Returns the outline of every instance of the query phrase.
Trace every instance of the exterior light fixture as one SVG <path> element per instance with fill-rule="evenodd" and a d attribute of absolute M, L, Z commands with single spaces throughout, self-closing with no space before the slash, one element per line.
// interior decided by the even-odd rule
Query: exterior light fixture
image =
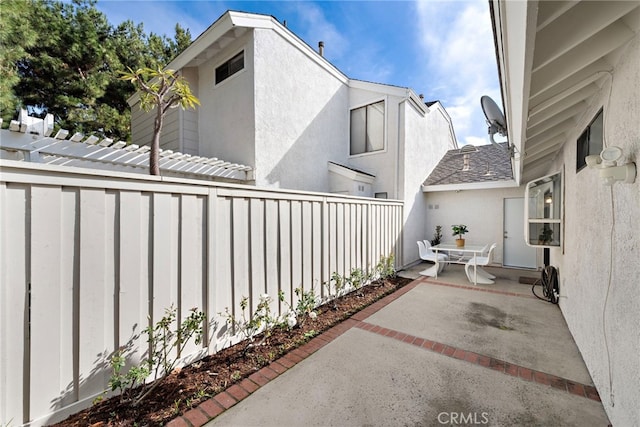
<path fill-rule="evenodd" d="M 613 146 L 604 149 L 599 155 L 590 155 L 585 158 L 585 162 L 590 168 L 599 169 L 599 173 L 604 185 L 611 186 L 617 181 L 621 181 L 625 183 L 631 183 L 635 182 L 636 172 L 636 165 L 632 162 L 628 162 L 618 166 L 618 161 L 622 158 L 623 152 L 621 148 Z"/>

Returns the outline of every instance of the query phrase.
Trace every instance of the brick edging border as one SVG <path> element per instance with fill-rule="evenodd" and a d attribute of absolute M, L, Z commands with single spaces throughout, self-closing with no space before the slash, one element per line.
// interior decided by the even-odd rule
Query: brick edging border
<path fill-rule="evenodd" d="M 360 323 L 364 319 L 368 317 L 416 287 L 420 283 L 415 280 L 390 294 L 384 297 L 336 325 L 320 334 L 301 346 L 291 351 L 237 383 L 200 404 L 196 407 L 175 418 L 168 423 L 165 427 L 200 427 L 254 392 L 258 389 L 306 358 L 347 331 Z"/>
<path fill-rule="evenodd" d="M 601 400 L 595 387 L 579 383 L 557 376 L 510 363 L 502 360 L 444 344 L 414 336 L 365 322 L 359 322 L 355 327 L 397 340 L 456 359 L 462 360 L 531 382 L 546 385 L 579 396 L 588 398 L 597 401 Z"/>
<path fill-rule="evenodd" d="M 169 422 L 166 427 L 200 427 L 241 401 L 266 384 L 311 355 L 353 327 L 405 342 L 428 350 L 504 373 L 528 381 L 550 386 L 578 396 L 601 401 L 595 387 L 578 383 L 559 377 L 513 364 L 483 355 L 378 326 L 364 321 L 367 318 L 421 284 L 441 285 L 480 291 L 485 291 L 529 298 L 525 295 L 488 289 L 443 283 L 419 278 L 379 300 L 317 336 L 305 344 L 293 350 L 230 387 Z"/>
<path fill-rule="evenodd" d="M 524 298 L 531 299 L 538 299 L 533 295 L 529 295 L 520 293 L 504 291 L 499 290 L 490 288 L 478 287 L 474 285 L 463 285 L 455 284 L 439 281 L 433 278 L 424 277 L 416 279 L 419 283 L 433 285 L 444 286 L 468 290 L 511 296 Z"/>

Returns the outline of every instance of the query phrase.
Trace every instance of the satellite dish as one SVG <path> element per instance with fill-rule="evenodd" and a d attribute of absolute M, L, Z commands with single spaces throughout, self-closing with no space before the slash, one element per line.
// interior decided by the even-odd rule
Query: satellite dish
<path fill-rule="evenodd" d="M 504 136 L 506 136 L 507 129 L 506 128 L 506 121 L 504 115 L 496 103 L 490 97 L 485 95 L 481 97 L 481 105 L 483 110 L 489 126 L 489 133 L 492 134 L 499 133 Z"/>
<path fill-rule="evenodd" d="M 507 136 L 507 129 L 505 117 L 498 105 L 487 95 L 481 97 L 481 105 L 487 121 L 489 137 L 492 144 L 503 151 L 506 149 L 512 157 L 514 147 L 507 143 L 507 147 L 504 147 L 494 140 L 494 135 L 498 133 L 503 136 Z"/>

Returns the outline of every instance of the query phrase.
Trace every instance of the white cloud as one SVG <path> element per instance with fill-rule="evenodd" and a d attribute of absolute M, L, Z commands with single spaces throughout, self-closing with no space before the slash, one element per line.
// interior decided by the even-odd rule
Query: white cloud
<path fill-rule="evenodd" d="M 450 115 L 460 144 L 469 143 L 487 142 L 486 137 L 481 136 L 487 131 L 480 105 L 480 96 L 487 95 L 499 99 L 496 62 L 488 6 L 484 0 L 446 2 L 418 1 L 417 6 L 421 32 L 419 36 L 424 52 L 425 61 L 424 67 L 438 85 L 429 96 L 440 99 Z"/>
<path fill-rule="evenodd" d="M 459 141 L 461 146 L 462 145 L 486 145 L 489 141 L 487 137 L 483 138 L 474 136 L 469 136 L 465 137 L 464 141 Z"/>
<path fill-rule="evenodd" d="M 296 2 L 291 4 L 299 19 L 298 25 L 305 29 L 297 34 L 315 48 L 319 41 L 323 41 L 331 53 L 329 57 L 337 58 L 343 56 L 349 49 L 349 45 L 348 41 L 338 29 L 332 23 L 327 20 L 323 11 L 318 5 L 310 2 Z"/>
<path fill-rule="evenodd" d="M 362 36 L 367 34 L 365 23 L 354 21 L 354 10 L 361 5 L 347 4 L 334 5 L 331 16 L 327 15 L 330 11 L 323 9 L 320 5 L 310 2 L 296 2 L 289 3 L 283 2 L 282 6 L 287 12 L 297 15 L 295 20 L 297 28 L 292 28 L 293 31 L 315 49 L 319 40 L 324 42 L 324 56 L 351 78 L 383 83 L 389 81 L 395 70 L 393 64 L 378 60 L 385 49 L 384 43 L 380 43 L 375 37 Z"/>

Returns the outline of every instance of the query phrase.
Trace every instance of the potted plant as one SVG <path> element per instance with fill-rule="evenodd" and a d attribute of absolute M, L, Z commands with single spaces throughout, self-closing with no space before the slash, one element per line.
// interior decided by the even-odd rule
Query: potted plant
<path fill-rule="evenodd" d="M 552 241 L 553 237 L 553 231 L 549 226 L 548 224 L 544 224 L 543 228 L 540 233 L 539 236 L 539 244 L 543 245 L 547 244 Z"/>
<path fill-rule="evenodd" d="M 435 246 L 441 243 L 442 234 L 441 233 L 442 228 L 439 224 L 435 229 L 436 230 L 433 237 L 435 237 L 430 241 L 431 245 L 431 246 Z"/>
<path fill-rule="evenodd" d="M 456 246 L 459 247 L 464 247 L 465 243 L 465 239 L 463 237 L 464 234 L 468 232 L 467 226 L 462 224 L 458 225 L 452 225 L 453 234 L 454 236 L 458 236 L 456 240 Z"/>

